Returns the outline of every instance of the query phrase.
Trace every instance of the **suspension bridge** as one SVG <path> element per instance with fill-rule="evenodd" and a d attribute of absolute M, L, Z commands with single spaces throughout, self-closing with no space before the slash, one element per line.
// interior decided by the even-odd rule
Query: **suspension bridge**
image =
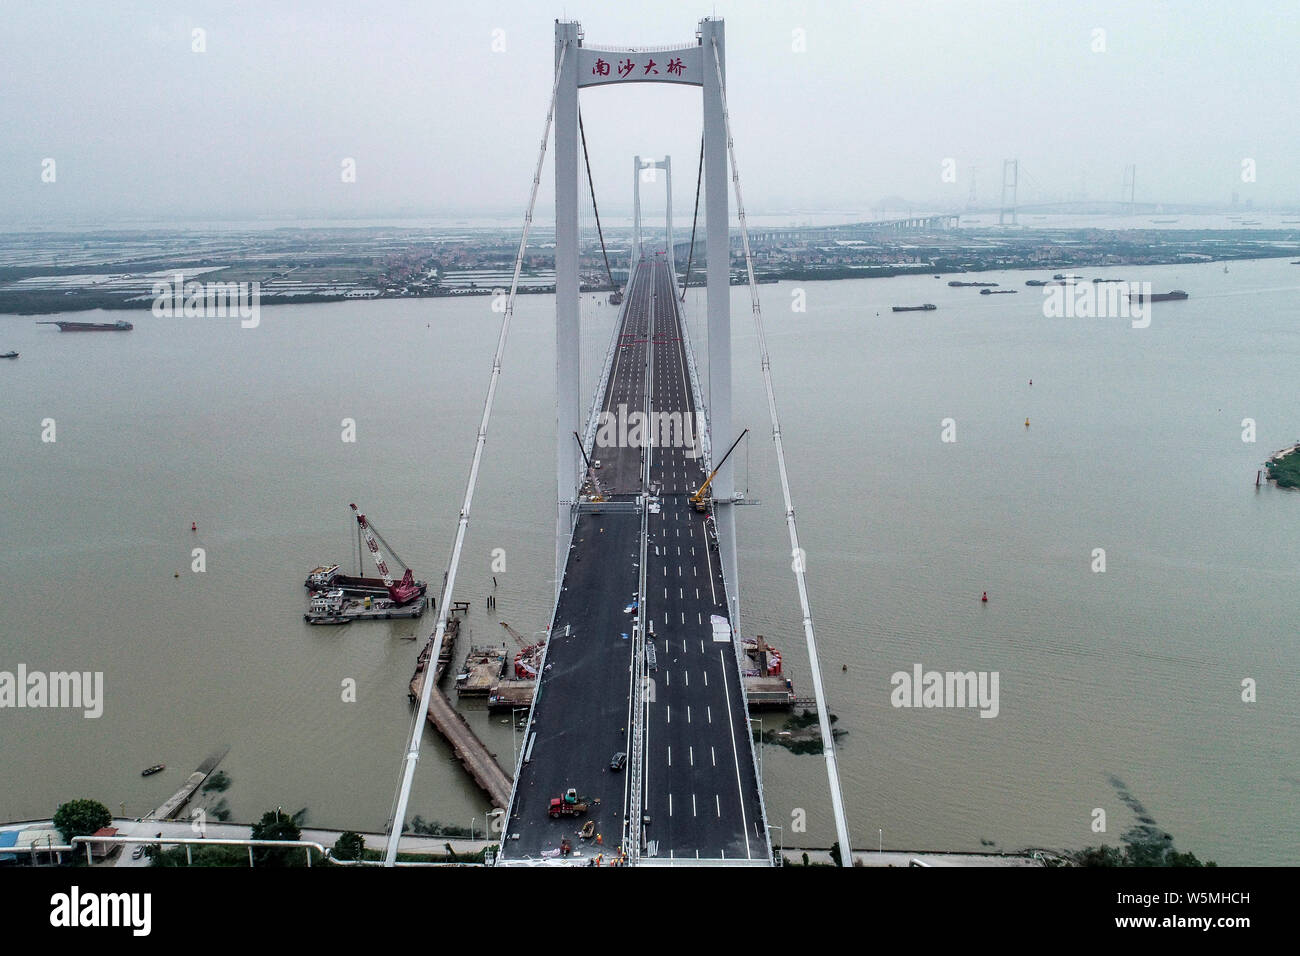
<path fill-rule="evenodd" d="M 725 29 L 722 19 L 701 20 L 693 41 L 666 47 L 588 47 L 578 22 L 556 21 L 553 84 L 523 228 L 430 649 L 433 660 L 441 653 L 545 160 L 554 133 L 556 316 L 556 595 L 546 646 L 504 817 L 497 865 L 586 865 L 596 857 L 626 865 L 773 865 L 770 831 L 749 723 L 741 661 L 744 632 L 738 583 L 734 465 L 716 450 L 733 445 L 729 217 L 734 195 L 792 558 L 792 576 L 804 635 L 839 846 L 851 848 L 797 530 L 726 97 Z M 583 88 L 647 82 L 697 86 L 703 98 L 703 129 L 692 236 L 684 272 L 673 259 L 671 160 L 634 160 L 634 227 L 626 289 L 595 387 L 586 402 L 581 382 L 579 202 L 587 140 L 578 105 Z M 389 825 L 385 864 L 395 865 L 435 681 L 424 681 Z M 683 293 L 695 266 L 696 228 L 703 211 L 706 363 L 698 365 Z M 640 187 L 643 171 L 663 169 L 667 179 L 666 244 L 659 248 L 642 237 Z M 588 164 L 587 177 L 606 274 L 614 285 Z M 570 853 L 577 820 L 590 824 L 591 838 L 580 853 Z M 641 429 L 622 427 L 639 413 Z"/>

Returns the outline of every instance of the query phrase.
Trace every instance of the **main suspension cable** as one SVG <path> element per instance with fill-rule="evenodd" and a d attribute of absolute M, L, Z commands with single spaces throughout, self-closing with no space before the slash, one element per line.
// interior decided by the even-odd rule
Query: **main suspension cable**
<path fill-rule="evenodd" d="M 600 223 L 595 191 L 593 182 L 581 112 L 579 111 L 578 120 L 584 159 L 592 202 L 594 215 L 605 266 L 611 291 L 616 288 L 612 275 L 607 252 Z"/>
<path fill-rule="evenodd" d="M 770 368 L 770 364 L 736 159 L 718 47 L 716 38 L 712 45 L 733 182 L 741 231 L 755 326 L 761 354 L 761 363 L 772 426 L 792 556 L 792 568 L 796 579 L 818 715 L 842 866 L 853 866 L 852 848 L 846 820 L 833 737 L 829 719 L 805 577 L 805 557 L 799 543 Z"/>
<path fill-rule="evenodd" d="M 569 44 L 566 40 L 561 49 L 540 148 L 511 285 L 495 351 L 490 380 L 448 569 L 446 573 L 435 630 L 431 638 L 431 649 L 425 668 L 421 697 L 414 716 L 410 742 L 404 761 L 403 779 L 397 793 L 394 812 L 390 824 L 384 866 L 395 866 L 415 769 L 420 754 L 425 720 L 435 683 L 437 663 L 443 644 L 452 596 L 498 382 L 501 374 L 502 360 L 512 317 L 546 151 L 552 125 L 560 80 Z"/>
<path fill-rule="evenodd" d="M 685 301 L 686 291 L 689 284 L 698 217 L 700 194 L 701 190 L 704 155 L 704 139 L 702 134 L 699 164 L 699 168 L 697 172 L 697 184 L 690 246 L 686 270 L 681 292 L 681 301 Z"/>

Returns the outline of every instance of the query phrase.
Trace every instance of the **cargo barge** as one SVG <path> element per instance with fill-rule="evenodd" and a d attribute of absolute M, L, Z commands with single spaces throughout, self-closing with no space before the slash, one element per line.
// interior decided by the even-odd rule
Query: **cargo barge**
<path fill-rule="evenodd" d="M 113 323 L 94 323 L 63 321 L 42 321 L 35 324 L 50 324 L 58 326 L 61 332 L 119 331 L 129 331 L 133 329 L 133 324 L 124 320 L 119 320 Z"/>
<path fill-rule="evenodd" d="M 933 304 L 929 303 L 917 306 L 892 306 L 892 312 L 935 311 L 937 306 Z"/>
<path fill-rule="evenodd" d="M 1130 294 L 1130 298 L 1137 301 L 1148 301 L 1155 302 L 1187 300 L 1189 297 L 1187 292 L 1180 290 L 1174 290 L 1166 293 L 1154 293 L 1148 296 L 1140 292 Z"/>

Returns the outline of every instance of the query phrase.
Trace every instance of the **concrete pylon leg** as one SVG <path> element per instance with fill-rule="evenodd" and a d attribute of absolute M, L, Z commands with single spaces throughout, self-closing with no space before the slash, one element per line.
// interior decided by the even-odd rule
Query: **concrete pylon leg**
<path fill-rule="evenodd" d="M 581 404 L 579 320 L 578 232 L 579 167 L 578 88 L 577 57 L 579 24 L 555 22 L 555 63 L 560 72 L 557 88 L 554 123 L 555 146 L 556 266 L 556 380 L 557 386 L 556 465 L 557 492 L 555 589 L 558 594 L 567 558 L 567 549 L 572 530 L 573 507 L 570 503 L 577 499 L 580 451 L 572 435 L 580 426 Z M 560 53 L 567 40 L 571 53 L 560 66 Z"/>
<path fill-rule="evenodd" d="M 732 418 L 732 374 L 730 300 L 729 188 L 727 169 L 728 160 L 723 99 L 714 58 L 715 52 L 725 82 L 724 24 L 716 20 L 701 21 L 701 43 L 704 60 L 703 81 L 704 170 L 706 234 L 706 286 L 708 345 L 708 400 L 712 448 L 726 448 L 734 438 Z M 734 464 L 729 460 L 721 468 L 711 487 L 714 500 L 723 502 L 715 510 L 721 556 L 733 629 L 740 634 L 736 536 L 733 505 L 729 504 L 734 492 Z"/>

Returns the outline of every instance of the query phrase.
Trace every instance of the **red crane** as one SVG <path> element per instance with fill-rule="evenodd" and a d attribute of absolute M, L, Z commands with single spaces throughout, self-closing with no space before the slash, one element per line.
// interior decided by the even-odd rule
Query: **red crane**
<path fill-rule="evenodd" d="M 395 583 L 388 568 L 375 537 L 365 515 L 360 512 L 353 502 L 350 507 L 354 513 L 361 533 L 379 571 L 385 586 L 393 602 L 398 605 L 406 604 L 423 594 L 423 590 L 414 580 L 412 571 L 408 567 L 400 581 Z"/>

